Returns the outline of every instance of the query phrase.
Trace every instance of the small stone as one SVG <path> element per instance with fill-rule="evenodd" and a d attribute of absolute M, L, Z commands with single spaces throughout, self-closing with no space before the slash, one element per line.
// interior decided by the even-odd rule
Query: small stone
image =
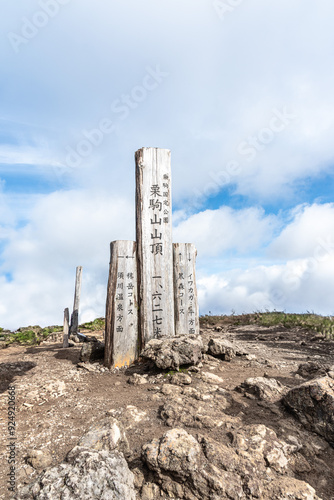
<path fill-rule="evenodd" d="M 224 383 L 224 380 L 220 377 L 212 373 L 208 372 L 202 372 L 201 375 L 201 377 L 204 382 L 217 384 Z"/>
<path fill-rule="evenodd" d="M 138 385 L 145 384 L 148 382 L 146 377 L 136 373 L 134 373 L 128 380 L 127 382 L 132 385 Z"/>
<path fill-rule="evenodd" d="M 27 459 L 27 463 L 31 465 L 34 469 L 44 469 L 48 467 L 52 464 L 52 457 L 50 453 L 48 451 L 44 450 L 31 450 L 28 452 Z"/>
<path fill-rule="evenodd" d="M 132 472 L 134 475 L 134 484 L 135 488 L 139 490 L 142 486 L 145 480 L 144 474 L 143 473 L 140 469 L 136 467 L 136 468 L 132 470 Z"/>
<path fill-rule="evenodd" d="M 160 489 L 157 484 L 151 483 L 147 483 L 142 487 L 141 496 L 141 500 L 156 500 L 159 498 L 160 494 Z"/>
<path fill-rule="evenodd" d="M 180 394 L 181 394 L 182 389 L 179 387 L 175 387 L 175 385 L 169 384 L 164 384 L 161 389 L 161 393 L 167 396 L 171 395 Z"/>
<path fill-rule="evenodd" d="M 171 379 L 171 384 L 180 385 L 190 385 L 192 381 L 192 378 L 188 375 L 185 373 L 177 373 L 173 375 Z"/>
<path fill-rule="evenodd" d="M 78 447 L 98 451 L 104 450 L 107 451 L 112 451 L 117 449 L 126 453 L 129 449 L 128 442 L 122 425 L 119 421 L 112 417 L 107 417 L 102 420 L 92 425 L 86 434 L 84 434 L 78 443 Z"/>

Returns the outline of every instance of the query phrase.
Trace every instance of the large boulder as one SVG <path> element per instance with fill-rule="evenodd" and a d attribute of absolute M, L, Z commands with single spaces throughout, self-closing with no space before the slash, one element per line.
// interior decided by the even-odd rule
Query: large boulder
<path fill-rule="evenodd" d="M 225 339 L 211 338 L 208 343 L 207 352 L 212 355 L 220 358 L 226 361 L 229 361 L 236 356 L 236 352 L 234 347 L 232 343 Z"/>
<path fill-rule="evenodd" d="M 93 424 L 81 438 L 78 443 L 68 454 L 64 463 L 57 466 L 48 468 L 31 484 L 21 489 L 15 498 L 19 500 L 28 500 L 32 499 L 49 500 L 65 499 L 72 500 L 101 500 L 105 499 L 112 500 L 136 499 L 133 474 L 128 467 L 122 452 L 128 452 L 129 448 L 123 425 L 115 417 L 109 416 Z"/>
<path fill-rule="evenodd" d="M 79 358 L 80 362 L 85 362 L 89 361 L 90 362 L 102 359 L 104 358 L 104 351 L 105 347 L 104 343 L 101 342 L 97 340 L 95 341 L 84 342 L 81 349 Z"/>
<path fill-rule="evenodd" d="M 240 384 L 236 389 L 239 391 L 254 395 L 258 399 L 270 402 L 275 402 L 282 398 L 283 394 L 286 390 L 285 386 L 275 379 L 271 378 L 261 377 L 257 377 L 253 378 L 249 378 Z"/>
<path fill-rule="evenodd" d="M 116 450 L 111 452 L 105 451 L 92 451 L 77 447 L 69 455 L 66 462 L 48 469 L 39 476 L 35 482 L 19 491 L 15 498 L 19 500 L 28 500 L 32 499 L 47 500 L 65 499 L 78 500 L 99 500 L 103 499 L 114 500 L 136 500 L 136 495 L 134 485 L 134 477 L 121 453 Z"/>
<path fill-rule="evenodd" d="M 165 369 L 174 369 L 178 370 L 181 365 L 196 365 L 202 360 L 203 345 L 201 337 L 194 335 L 187 335 L 185 336 L 180 336 L 163 339 L 153 339 L 148 342 L 141 354 L 142 357 L 152 360 L 158 368 Z"/>
<path fill-rule="evenodd" d="M 285 404 L 297 417 L 307 429 L 314 431 L 325 438 L 334 447 L 334 380 L 328 376 L 325 377 L 311 380 L 291 389 L 285 396 L 283 400 Z"/>
<path fill-rule="evenodd" d="M 310 379 L 313 378 L 319 378 L 325 376 L 329 370 L 329 367 L 319 362 L 308 362 L 304 363 L 301 363 L 298 367 L 297 374 L 304 378 Z"/>

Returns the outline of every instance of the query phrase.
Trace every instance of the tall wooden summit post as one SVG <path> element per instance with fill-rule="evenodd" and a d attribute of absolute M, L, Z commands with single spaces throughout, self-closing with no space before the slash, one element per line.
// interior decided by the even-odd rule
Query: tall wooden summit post
<path fill-rule="evenodd" d="M 139 309 L 139 325 L 140 345 L 143 346 L 152 338 L 170 337 L 175 335 L 174 311 L 173 274 L 172 221 L 171 190 L 171 155 L 169 150 L 156 148 L 142 148 L 135 153 L 136 169 L 136 228 L 137 250 Z"/>

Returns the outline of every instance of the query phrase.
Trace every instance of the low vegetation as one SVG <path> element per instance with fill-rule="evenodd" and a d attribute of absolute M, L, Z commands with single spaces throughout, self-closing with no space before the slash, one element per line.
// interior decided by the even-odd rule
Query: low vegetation
<path fill-rule="evenodd" d="M 314 314 L 315 313 L 295 314 L 291 314 L 283 312 L 273 311 L 275 312 L 258 312 L 251 314 L 233 315 L 223 315 L 219 316 L 207 315 L 200 317 L 200 324 L 203 325 L 214 326 L 219 324 L 222 325 L 235 325 L 233 326 L 253 324 L 263 326 L 282 326 L 286 328 L 304 328 L 321 334 L 329 338 L 334 338 L 334 317 L 330 316 L 326 317 Z"/>
<path fill-rule="evenodd" d="M 43 328 L 37 325 L 36 326 L 21 327 L 17 331 L 13 332 L 1 330 L 0 341 L 2 341 L 3 346 L 6 347 L 11 344 L 30 345 L 39 345 L 41 341 L 45 340 L 51 333 L 63 331 L 61 326 L 51 326 Z"/>
<path fill-rule="evenodd" d="M 281 326 L 288 329 L 293 328 L 302 328 L 313 331 L 322 335 L 328 338 L 334 338 L 334 316 L 324 317 L 313 313 L 297 314 L 290 314 L 283 312 L 273 311 L 275 312 L 258 312 L 251 314 L 247 314 L 237 315 L 233 313 L 230 315 L 204 315 L 200 317 L 200 325 L 203 327 L 221 325 L 219 326 L 229 325 L 234 326 L 251 324 L 270 327 L 271 326 Z M 0 340 L 2 347 L 6 347 L 11 344 L 30 345 L 38 345 L 52 333 L 61 332 L 63 327 L 56 325 L 43 328 L 37 325 L 19 328 L 16 332 L 12 332 L 0 327 Z M 81 324 L 80 328 L 91 331 L 104 330 L 105 326 L 105 319 L 101 317 L 89 322 Z"/>
<path fill-rule="evenodd" d="M 97 318 L 93 321 L 81 324 L 79 327 L 80 328 L 93 331 L 102 330 L 106 329 L 105 328 L 105 318 L 99 317 L 101 318 Z"/>

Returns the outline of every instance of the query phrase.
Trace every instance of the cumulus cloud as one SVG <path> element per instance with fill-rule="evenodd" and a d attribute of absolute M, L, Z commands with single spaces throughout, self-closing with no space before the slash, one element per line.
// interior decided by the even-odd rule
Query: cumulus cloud
<path fill-rule="evenodd" d="M 277 218 L 271 215 L 265 215 L 264 210 L 260 209 L 254 207 L 240 210 L 234 210 L 226 206 L 215 210 L 206 210 L 191 216 L 178 224 L 173 233 L 174 240 L 180 242 L 194 242 L 197 247 L 199 255 L 203 258 L 212 257 L 225 254 L 232 251 L 243 254 L 257 250 L 270 241 L 279 224 Z"/>
<path fill-rule="evenodd" d="M 238 314 L 249 312 L 272 310 L 283 310 L 291 313 L 295 312 L 304 313 L 308 311 L 326 315 L 333 314 L 334 291 L 332 285 L 334 277 L 334 256 L 330 255 L 325 262 L 309 260 L 300 260 L 290 261 L 284 265 L 258 266 L 246 270 L 238 269 L 208 276 L 201 276 L 198 280 L 198 290 L 201 313 L 228 314 L 234 311 Z"/>
<path fill-rule="evenodd" d="M 125 199 L 114 197 L 102 197 L 100 193 L 72 191 L 63 191 L 40 197 L 30 208 L 29 222 L 8 234 L 2 256 L 1 273 L 6 274 L 7 279 L 3 277 L 0 291 L 1 315 L 2 326 L 14 328 L 26 323 L 59 324 L 62 320 L 62 312 L 65 307 L 72 307 L 75 275 L 75 268 L 79 265 L 83 266 L 82 319 L 91 319 L 99 315 L 104 315 L 106 284 L 108 275 L 109 249 L 110 241 L 118 239 L 134 239 L 134 206 Z"/>
<path fill-rule="evenodd" d="M 317 258 L 318 255 L 330 251 L 330 246 L 334 246 L 334 203 L 326 204 L 314 204 L 310 206 L 306 205 L 298 206 L 292 211 L 293 219 L 290 224 L 285 227 L 281 233 L 269 246 L 268 253 L 271 257 L 283 259 L 292 259 L 310 257 Z"/>
<path fill-rule="evenodd" d="M 227 313 L 234 310 L 240 313 L 247 311 L 280 309 L 290 312 L 300 312 L 313 311 L 323 314 L 333 314 L 334 289 L 333 284 L 334 271 L 333 204 L 314 204 L 310 206 L 299 206 L 285 216 L 289 221 L 281 231 L 267 247 L 267 254 L 266 265 L 260 265 L 261 259 L 257 258 L 255 263 L 249 260 L 248 265 L 238 268 L 238 255 L 234 254 L 234 269 L 226 268 L 224 272 L 218 272 L 208 273 L 206 269 L 199 277 L 199 293 L 201 309 L 204 313 L 210 310 L 217 313 L 221 311 Z M 223 258 L 219 263 L 224 266 Z M 280 220 L 277 225 L 284 221 Z"/>

